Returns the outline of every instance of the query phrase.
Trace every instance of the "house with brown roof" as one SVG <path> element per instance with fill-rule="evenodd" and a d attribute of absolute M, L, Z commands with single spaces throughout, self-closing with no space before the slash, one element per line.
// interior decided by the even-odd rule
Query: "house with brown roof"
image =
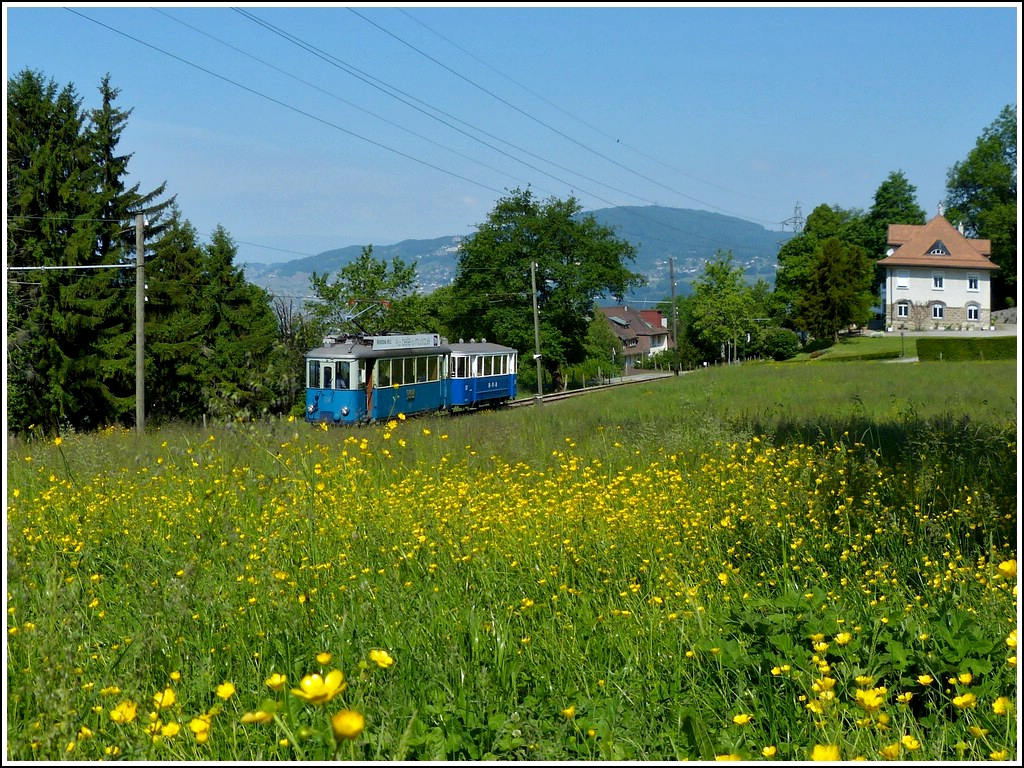
<path fill-rule="evenodd" d="M 970 239 L 943 217 L 941 212 L 924 225 L 889 225 L 887 255 L 878 262 L 885 270 L 885 306 L 886 326 L 888 330 L 976 330 L 989 328 L 991 320 L 991 273 L 1000 267 L 990 260 L 991 242 L 986 239 Z"/>
<path fill-rule="evenodd" d="M 621 341 L 627 369 L 634 367 L 637 360 L 654 355 L 672 348 L 672 343 L 667 326 L 667 321 L 659 310 L 639 310 L 622 304 L 622 306 L 602 307 L 598 309 L 605 315 L 612 330 Z"/>

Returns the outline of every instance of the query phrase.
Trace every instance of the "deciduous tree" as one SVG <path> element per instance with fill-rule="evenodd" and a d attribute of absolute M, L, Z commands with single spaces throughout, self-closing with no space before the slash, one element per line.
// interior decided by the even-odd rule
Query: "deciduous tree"
<path fill-rule="evenodd" d="M 1010 304 L 1016 291 L 1018 254 L 1017 225 L 1017 113 L 1015 105 L 1007 105 L 993 123 L 984 130 L 965 160 L 954 164 L 947 173 L 946 218 L 955 225 L 962 222 L 968 237 L 990 239 L 992 248 L 991 259 L 1001 268 L 992 275 L 994 309 Z"/>
<path fill-rule="evenodd" d="M 485 338 L 517 348 L 522 353 L 533 353 L 535 346 L 533 287 L 535 282 L 542 361 L 556 388 L 561 388 L 561 366 L 578 364 L 586 358 L 585 340 L 595 301 L 604 294 L 620 300 L 632 286 L 642 285 L 644 278 L 625 267 L 636 258 L 635 246 L 616 237 L 613 229 L 600 225 L 592 215 L 581 216 L 582 209 L 576 198 L 537 200 L 529 189 L 514 191 L 498 202 L 484 223 L 461 244 L 452 291 L 451 331 L 453 336 Z"/>

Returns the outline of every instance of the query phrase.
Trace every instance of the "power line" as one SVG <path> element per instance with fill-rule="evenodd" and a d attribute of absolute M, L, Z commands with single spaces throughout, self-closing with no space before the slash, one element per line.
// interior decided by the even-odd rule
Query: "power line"
<path fill-rule="evenodd" d="M 354 132 L 233 80 L 196 64 L 101 22 L 71 8 L 66 10 L 109 30 L 207 74 L 273 103 L 358 139 L 445 174 L 500 194 L 500 191 L 480 182 L 450 171 Z"/>

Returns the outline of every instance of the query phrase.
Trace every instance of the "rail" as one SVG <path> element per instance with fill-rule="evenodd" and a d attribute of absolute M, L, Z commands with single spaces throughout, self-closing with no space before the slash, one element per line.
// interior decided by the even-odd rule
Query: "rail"
<path fill-rule="evenodd" d="M 539 396 L 523 397 L 507 403 L 507 407 L 521 407 L 534 405 L 539 403 L 548 403 L 588 394 L 599 391 L 622 386 L 626 386 L 653 381 L 666 378 L 671 378 L 674 374 L 670 372 L 655 371 L 626 377 L 615 378 L 606 383 L 574 390 L 568 390 Z"/>

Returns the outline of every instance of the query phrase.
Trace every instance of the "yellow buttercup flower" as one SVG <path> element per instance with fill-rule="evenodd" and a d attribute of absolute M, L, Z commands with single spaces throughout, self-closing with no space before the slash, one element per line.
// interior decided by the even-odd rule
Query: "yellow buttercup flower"
<path fill-rule="evenodd" d="M 209 738 L 211 726 L 211 718 L 207 715 L 203 715 L 192 719 L 189 723 L 189 727 L 196 739 L 201 744 L 205 744 Z"/>
<path fill-rule="evenodd" d="M 840 760 L 840 751 L 838 745 L 816 745 L 812 749 L 810 759 L 813 761 L 836 761 Z"/>
<path fill-rule="evenodd" d="M 165 709 L 173 706 L 176 700 L 176 695 L 172 688 L 167 687 L 164 691 L 155 693 L 153 697 L 154 706 L 160 709 Z"/>
<path fill-rule="evenodd" d="M 244 713 L 240 721 L 245 724 L 266 724 L 272 721 L 275 713 L 262 710 Z"/>
<path fill-rule="evenodd" d="M 962 695 L 954 697 L 953 702 L 956 707 L 960 709 L 972 709 L 976 707 L 977 700 L 975 695 L 971 693 L 967 693 Z"/>
<path fill-rule="evenodd" d="M 864 690 L 858 689 L 855 693 L 856 704 L 867 712 L 872 712 L 878 709 L 884 704 L 886 691 L 887 690 L 883 687 Z"/>
<path fill-rule="evenodd" d="M 235 685 L 231 682 L 226 682 L 217 686 L 216 691 L 216 695 L 220 698 L 226 700 L 230 698 L 236 691 Z"/>
<path fill-rule="evenodd" d="M 180 724 L 175 722 L 171 722 L 162 726 L 160 732 L 161 735 L 167 738 L 173 737 L 179 733 L 181 728 Z"/>
<path fill-rule="evenodd" d="M 331 700 L 336 695 L 347 688 L 343 673 L 339 670 L 331 670 L 325 677 L 318 674 L 309 675 L 301 679 L 298 688 L 293 688 L 292 693 L 307 702 L 314 704 L 322 704 Z"/>
<path fill-rule="evenodd" d="M 764 757 L 769 758 L 773 757 L 777 752 L 777 747 L 774 745 L 770 745 L 762 748 L 761 752 Z"/>
<path fill-rule="evenodd" d="M 733 722 L 738 725 L 745 725 L 750 723 L 753 719 L 752 715 L 745 713 L 734 715 Z"/>
<path fill-rule="evenodd" d="M 1017 564 L 1016 560 L 1008 560 L 1000 563 L 997 567 L 998 570 L 1005 578 L 1010 579 L 1016 578 L 1017 572 Z"/>
<path fill-rule="evenodd" d="M 576 709 L 575 704 L 565 709 L 561 710 L 561 714 L 570 719 L 574 718 L 576 713 Z"/>
<path fill-rule="evenodd" d="M 265 680 L 266 685 L 275 691 L 280 691 L 285 685 L 287 681 L 286 676 L 280 673 L 275 673 Z"/>
<path fill-rule="evenodd" d="M 130 723 L 136 718 L 137 712 L 137 707 L 133 701 L 125 700 L 116 706 L 110 713 L 110 719 L 114 722 L 120 724 Z"/>
<path fill-rule="evenodd" d="M 910 751 L 914 751 L 920 748 L 921 744 L 919 740 L 913 736 L 908 734 L 902 737 L 901 742 L 906 749 Z"/>
<path fill-rule="evenodd" d="M 316 656 L 317 662 L 322 665 L 326 665 L 330 663 L 332 656 L 329 652 L 322 652 Z"/>
<path fill-rule="evenodd" d="M 340 740 L 345 739 L 355 739 L 361 734 L 365 726 L 365 720 L 363 715 L 357 711 L 351 710 L 342 710 L 332 716 L 331 721 L 332 731 L 336 739 Z"/>
<path fill-rule="evenodd" d="M 370 659 L 376 663 L 380 667 L 385 669 L 388 668 L 394 664 L 394 660 L 387 651 L 376 649 L 370 651 Z"/>
<path fill-rule="evenodd" d="M 1006 715 L 1010 708 L 1010 700 L 1004 696 L 999 696 L 993 703 L 993 712 L 998 715 Z"/>
<path fill-rule="evenodd" d="M 934 680 L 931 675 L 924 674 L 917 677 L 917 681 L 922 685 L 926 686 L 931 684 Z"/>
<path fill-rule="evenodd" d="M 879 753 L 887 760 L 894 760 L 899 758 L 901 749 L 900 744 L 901 743 L 897 742 L 883 747 L 879 749 Z"/>

